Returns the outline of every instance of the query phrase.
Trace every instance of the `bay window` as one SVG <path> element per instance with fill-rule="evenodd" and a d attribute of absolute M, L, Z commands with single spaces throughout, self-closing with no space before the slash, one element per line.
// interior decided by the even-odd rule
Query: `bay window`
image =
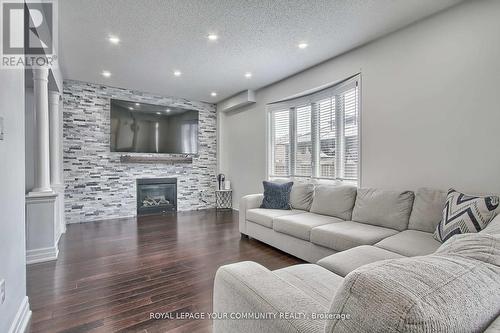
<path fill-rule="evenodd" d="M 336 85 L 308 95 L 268 105 L 269 119 L 269 178 L 297 178 L 297 177 L 341 180 L 357 184 L 359 180 L 360 141 L 359 136 L 360 113 L 359 96 L 360 83 L 359 74 Z"/>

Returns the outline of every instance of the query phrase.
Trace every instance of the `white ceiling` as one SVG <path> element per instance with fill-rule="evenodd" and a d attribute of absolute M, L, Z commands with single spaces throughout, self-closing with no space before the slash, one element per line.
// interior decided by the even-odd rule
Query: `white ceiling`
<path fill-rule="evenodd" d="M 60 49 L 61 68 L 66 79 L 72 79 L 203 101 L 217 102 L 245 89 L 256 89 L 270 84 L 407 25 L 462 1 L 460 0 L 280 0 L 211 0 L 63 0 L 59 2 L 60 20 Z M 118 35 L 121 40 L 120 45 L 112 45 L 107 39 L 109 34 Z M 210 42 L 207 38 L 208 33 L 216 33 L 220 38 L 215 42 Z M 108 70 L 113 74 L 109 79 L 99 75 L 104 70 Z M 302 51 L 296 45 L 305 40 L 309 46 Z M 176 68 L 182 72 L 182 77 L 174 77 L 173 72 Z M 253 73 L 252 79 L 246 79 L 243 74 L 248 71 Z M 217 97 L 210 97 L 211 91 L 217 91 Z"/>

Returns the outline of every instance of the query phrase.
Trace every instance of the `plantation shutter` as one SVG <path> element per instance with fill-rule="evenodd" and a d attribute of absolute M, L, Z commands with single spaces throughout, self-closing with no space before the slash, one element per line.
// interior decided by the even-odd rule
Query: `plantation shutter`
<path fill-rule="evenodd" d="M 359 148 L 359 135 L 358 131 L 359 125 L 358 88 L 357 85 L 348 90 L 343 94 L 344 130 L 344 152 L 342 161 L 344 174 L 342 178 L 346 180 L 357 180 L 358 176 Z"/>
<path fill-rule="evenodd" d="M 290 176 L 290 113 L 288 109 L 282 109 L 271 112 L 271 133 L 273 145 L 272 148 L 272 168 L 271 172 L 272 176 L 276 176 L 281 177 L 286 176 Z"/>
<path fill-rule="evenodd" d="M 295 171 L 294 176 L 303 176 L 308 177 L 312 176 L 312 154 L 313 152 L 311 132 L 311 108 L 310 104 L 305 106 L 300 106 L 295 108 L 296 133 L 295 148 Z"/>
<path fill-rule="evenodd" d="M 316 102 L 319 118 L 319 178 L 335 178 L 336 176 L 335 168 L 336 162 L 336 124 L 336 110 L 335 105 L 336 101 L 334 96 L 323 99 Z"/>

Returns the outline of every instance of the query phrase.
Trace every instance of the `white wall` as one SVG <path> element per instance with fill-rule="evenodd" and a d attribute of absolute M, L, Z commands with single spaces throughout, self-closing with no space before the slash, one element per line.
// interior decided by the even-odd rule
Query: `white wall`
<path fill-rule="evenodd" d="M 26 295 L 25 239 L 25 172 L 24 101 L 24 74 L 22 70 L 9 70 L 1 69 L 0 74 L 0 116 L 4 118 L 4 125 L 5 131 L 4 140 L 0 142 L 0 279 L 6 279 L 6 302 L 0 306 L 0 332 L 8 332 L 16 314 L 20 307 Z"/>
<path fill-rule="evenodd" d="M 414 189 L 421 186 L 429 186 L 446 189 L 452 186 L 464 191 L 479 192 L 500 192 L 500 152 L 497 147 L 500 141 L 500 0 L 467 2 L 357 49 L 258 91 L 256 104 L 238 111 L 220 116 L 220 169 L 233 183 L 235 206 L 242 195 L 261 191 L 261 182 L 266 176 L 266 104 L 317 87 L 346 78 L 358 72 L 362 72 L 362 186 L 371 187 Z"/>

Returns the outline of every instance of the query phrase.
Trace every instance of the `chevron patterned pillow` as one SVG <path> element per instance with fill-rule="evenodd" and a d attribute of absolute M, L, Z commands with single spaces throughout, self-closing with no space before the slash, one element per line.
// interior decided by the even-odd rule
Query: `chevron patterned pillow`
<path fill-rule="evenodd" d="M 495 209 L 499 206 L 499 196 L 487 196 L 483 197 L 473 196 L 461 193 L 451 188 L 447 195 L 447 199 L 443 211 L 442 218 L 434 233 L 434 238 L 440 242 L 444 242 L 456 234 L 473 233 L 481 231 L 496 215 Z"/>

